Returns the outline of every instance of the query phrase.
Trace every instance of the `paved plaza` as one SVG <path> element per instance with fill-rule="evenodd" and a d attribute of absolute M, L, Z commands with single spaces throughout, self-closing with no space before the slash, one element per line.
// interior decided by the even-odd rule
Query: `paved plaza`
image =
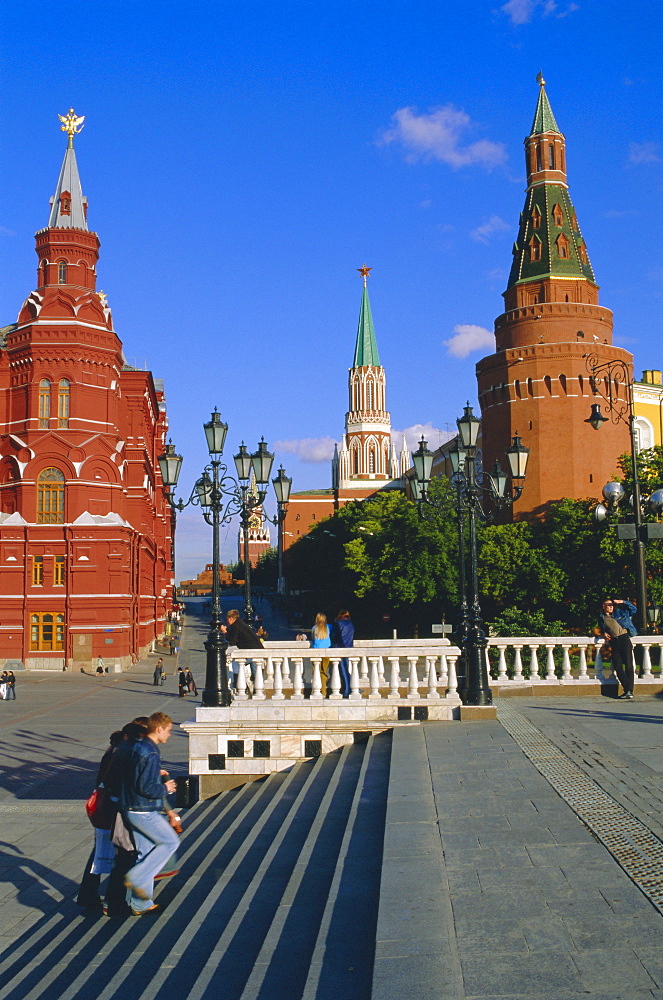
<path fill-rule="evenodd" d="M 159 886 L 162 915 L 121 921 L 83 915 L 73 901 L 93 836 L 83 808 L 109 733 L 134 716 L 164 709 L 178 723 L 190 718 L 199 699 L 178 699 L 174 657 L 164 656 L 169 675 L 163 689 L 151 686 L 155 655 L 123 675 L 20 674 L 16 702 L 0 702 L 1 747 L 0 998 L 7 1000 L 199 998 L 203 1000 L 402 1000 L 430 996 L 445 1000 L 589 997 L 593 1000 L 663 1000 L 663 810 L 663 700 L 652 696 L 629 703 L 596 697 L 501 699 L 498 721 L 434 723 L 397 729 L 201 803 L 185 812 L 180 875 Z M 205 621 L 189 614 L 179 655 L 203 689 Z M 186 773 L 186 737 L 178 730 L 164 749 L 164 762 L 174 775 Z"/>

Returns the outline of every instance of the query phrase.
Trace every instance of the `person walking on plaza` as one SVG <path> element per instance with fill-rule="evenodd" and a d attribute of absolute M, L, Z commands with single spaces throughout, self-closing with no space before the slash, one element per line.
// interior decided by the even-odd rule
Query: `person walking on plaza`
<path fill-rule="evenodd" d="M 76 901 L 77 905 L 90 912 L 100 911 L 102 907 L 99 891 L 101 875 L 111 873 L 115 852 L 110 841 L 110 830 L 95 828 L 95 844 L 86 864 Z M 123 729 L 112 733 L 109 738 L 109 745 L 102 757 L 98 770 L 95 785 L 96 790 L 103 788 L 110 795 L 107 784 L 113 760 L 117 749 L 125 737 Z"/>
<path fill-rule="evenodd" d="M 188 692 L 194 695 L 197 695 L 197 689 L 194 678 L 190 669 L 188 667 L 185 672 L 185 679 L 186 685 Z"/>
<path fill-rule="evenodd" d="M 165 679 L 165 673 L 163 665 L 163 659 L 159 658 L 155 667 L 153 678 L 153 685 L 158 686 L 163 684 Z"/>
<path fill-rule="evenodd" d="M 180 839 L 175 831 L 179 826 L 179 817 L 170 809 L 164 816 L 164 792 L 175 792 L 175 782 L 171 779 L 163 781 L 159 746 L 167 742 L 172 732 L 172 719 L 164 713 L 155 712 L 148 718 L 146 738 L 134 743 L 120 779 L 120 806 L 125 823 L 133 834 L 137 852 L 137 863 L 126 873 L 125 884 L 129 894 L 129 903 L 132 915 L 137 916 L 156 911 L 160 908 L 153 901 L 154 881 L 168 860 L 176 852 Z"/>
<path fill-rule="evenodd" d="M 311 647 L 316 649 L 321 648 L 326 649 L 331 647 L 331 629 L 324 614 L 320 613 L 316 615 L 315 623 L 312 629 L 311 642 Z M 329 678 L 328 671 L 330 662 L 329 657 L 323 657 L 320 666 L 321 690 L 323 698 L 328 697 L 328 684 Z"/>
<path fill-rule="evenodd" d="M 13 671 L 10 669 L 7 673 L 7 700 L 16 700 L 16 695 L 15 691 L 16 679 Z"/>
<path fill-rule="evenodd" d="M 599 617 L 599 627 L 604 637 L 609 641 L 612 665 L 623 688 L 621 698 L 629 700 L 633 699 L 634 678 L 634 661 L 631 635 L 636 633 L 631 616 L 637 610 L 634 605 L 627 601 L 622 600 L 604 599 L 602 606 L 602 612 Z"/>
<path fill-rule="evenodd" d="M 177 644 L 175 637 L 171 637 L 169 641 L 169 655 L 173 656 L 176 652 Z"/>
<path fill-rule="evenodd" d="M 187 696 L 188 686 L 186 676 L 184 669 L 180 666 L 178 669 L 178 686 L 179 690 L 178 694 L 181 699 Z"/>
<path fill-rule="evenodd" d="M 5 669 L 0 676 L 0 699 L 5 701 L 8 697 L 7 684 L 7 672 Z"/>
<path fill-rule="evenodd" d="M 347 610 L 340 610 L 336 618 L 332 631 L 332 643 L 333 647 L 349 648 L 353 647 L 354 631 L 354 626 Z M 347 658 L 340 659 L 339 668 L 341 683 L 341 692 L 344 698 L 349 697 L 350 689 L 349 662 Z"/>

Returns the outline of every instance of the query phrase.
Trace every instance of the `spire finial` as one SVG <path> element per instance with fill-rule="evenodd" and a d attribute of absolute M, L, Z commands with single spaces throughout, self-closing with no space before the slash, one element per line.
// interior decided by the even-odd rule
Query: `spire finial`
<path fill-rule="evenodd" d="M 363 283 L 364 287 L 367 287 L 367 278 L 372 268 L 368 267 L 364 264 L 361 268 L 357 269 L 363 279 Z"/>
<path fill-rule="evenodd" d="M 541 71 L 537 74 L 536 80 L 542 88 L 543 87 L 544 87 L 546 83 L 545 79 L 544 79 L 542 71 Z"/>
<path fill-rule="evenodd" d="M 68 134 L 68 143 L 69 147 L 73 147 L 73 139 L 74 135 L 80 132 L 84 126 L 85 116 L 76 116 L 74 109 L 70 108 L 66 116 L 57 115 L 62 124 L 60 129 Z"/>

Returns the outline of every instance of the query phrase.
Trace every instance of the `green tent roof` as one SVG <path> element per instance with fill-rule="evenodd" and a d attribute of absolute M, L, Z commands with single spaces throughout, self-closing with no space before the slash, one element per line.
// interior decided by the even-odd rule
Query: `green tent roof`
<path fill-rule="evenodd" d="M 540 86 L 540 90 L 536 109 L 530 135 L 540 134 L 547 132 L 554 132 L 562 134 L 558 127 L 548 98 L 545 89 L 543 80 L 540 73 L 538 79 Z"/>
<path fill-rule="evenodd" d="M 367 288 L 364 286 L 362 298 L 353 367 L 380 366 L 379 358 Z"/>

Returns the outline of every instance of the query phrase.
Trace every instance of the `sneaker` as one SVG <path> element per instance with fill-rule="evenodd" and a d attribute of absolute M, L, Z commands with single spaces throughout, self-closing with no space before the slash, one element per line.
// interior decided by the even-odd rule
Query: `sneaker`
<path fill-rule="evenodd" d="M 634 698 L 633 692 L 626 692 L 623 697 L 627 700 L 633 700 Z"/>
<path fill-rule="evenodd" d="M 179 874 L 179 869 L 174 869 L 176 870 L 165 871 L 158 874 L 154 876 L 154 881 L 174 876 Z"/>
<path fill-rule="evenodd" d="M 138 888 L 133 885 L 127 880 L 125 880 L 124 883 L 125 888 L 129 890 L 136 898 L 147 901 L 151 897 L 143 890 Z"/>

